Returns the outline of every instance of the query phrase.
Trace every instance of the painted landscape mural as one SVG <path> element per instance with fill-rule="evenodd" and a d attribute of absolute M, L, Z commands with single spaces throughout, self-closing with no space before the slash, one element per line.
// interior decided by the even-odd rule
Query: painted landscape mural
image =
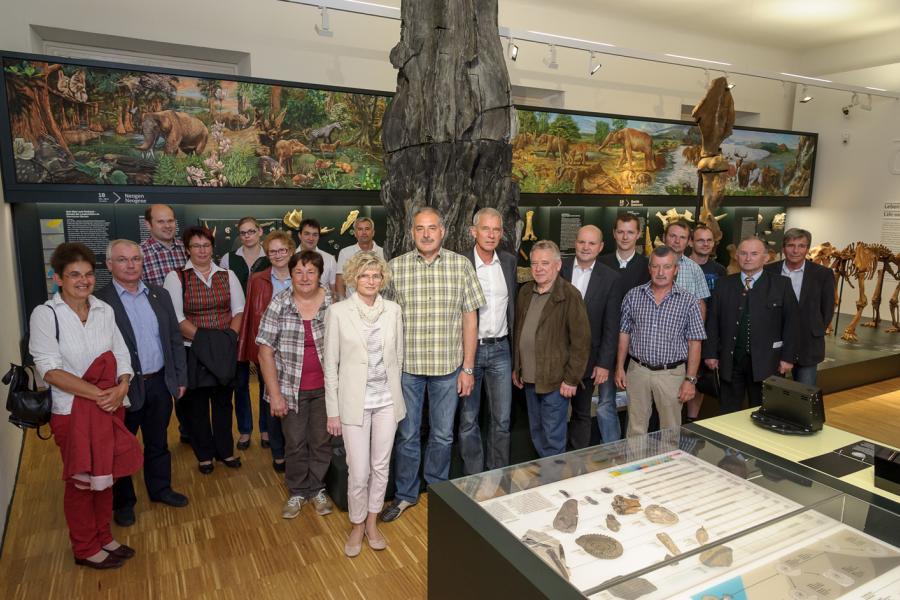
<path fill-rule="evenodd" d="M 696 126 L 689 124 L 528 110 L 518 110 L 519 132 L 513 143 L 513 174 L 523 193 L 631 195 L 692 195 L 696 193 L 697 179 L 696 165 L 700 158 L 700 135 Z M 734 132 L 722 145 L 723 154 L 730 160 L 726 195 L 808 197 L 811 191 L 816 145 L 815 135 L 750 130 L 735 127 Z"/>
<path fill-rule="evenodd" d="M 17 183 L 95 184 L 221 187 L 256 187 L 379 190 L 383 161 L 380 138 L 381 120 L 389 97 L 248 82 L 4 58 L 3 71 Z"/>

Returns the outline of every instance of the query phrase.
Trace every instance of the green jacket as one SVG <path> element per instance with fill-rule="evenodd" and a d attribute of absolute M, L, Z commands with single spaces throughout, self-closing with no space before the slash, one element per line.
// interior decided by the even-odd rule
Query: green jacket
<path fill-rule="evenodd" d="M 558 390 L 562 382 L 575 386 L 579 385 L 585 372 L 591 349 L 591 329 L 584 303 L 578 289 L 558 275 L 550 291 L 550 296 L 540 316 L 535 339 L 536 357 L 535 389 L 537 393 L 543 394 Z M 518 344 L 536 283 L 532 281 L 522 285 L 518 294 L 515 324 L 516 328 L 514 340 L 514 372 L 521 377 L 521 358 Z"/>

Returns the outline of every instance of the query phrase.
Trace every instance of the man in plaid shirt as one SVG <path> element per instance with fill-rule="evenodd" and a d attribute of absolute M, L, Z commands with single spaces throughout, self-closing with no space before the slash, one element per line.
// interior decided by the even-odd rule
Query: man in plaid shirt
<path fill-rule="evenodd" d="M 170 271 L 183 269 L 186 259 L 186 255 L 184 246 L 181 240 L 177 238 L 177 224 L 173 210 L 166 204 L 154 204 L 147 208 L 144 217 L 151 235 L 140 245 L 144 258 L 144 283 L 162 286 L 166 276 Z"/>
<path fill-rule="evenodd" d="M 421 457 L 420 430 L 426 386 L 428 391 L 430 429 L 425 453 L 424 474 L 427 483 L 447 480 L 449 473 L 454 420 L 460 396 L 467 396 L 472 392 L 477 336 L 477 310 L 486 301 L 472 263 L 462 256 L 441 247 L 445 229 L 441 215 L 432 207 L 422 207 L 414 213 L 412 232 L 416 249 L 391 260 L 393 298 L 403 310 L 405 352 L 401 386 L 408 415 L 399 423 L 395 443 L 395 473 L 397 490 L 394 502 L 380 514 L 383 521 L 392 521 L 418 500 L 420 483 L 418 475 Z"/>
<path fill-rule="evenodd" d="M 651 281 L 630 290 L 623 299 L 617 359 L 616 383 L 619 388 L 628 390 L 629 394 L 627 438 L 646 434 L 651 411 L 651 403 L 655 403 L 660 416 L 661 429 L 681 426 L 681 406 L 695 396 L 702 341 L 707 338 L 696 297 L 674 283 L 678 270 L 677 254 L 665 246 L 660 246 L 650 255 L 650 269 Z M 628 354 L 632 359 L 626 376 L 624 364 Z"/>

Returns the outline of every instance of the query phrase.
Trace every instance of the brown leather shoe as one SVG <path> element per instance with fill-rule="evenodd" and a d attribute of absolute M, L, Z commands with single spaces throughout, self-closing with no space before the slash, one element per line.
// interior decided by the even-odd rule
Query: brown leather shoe
<path fill-rule="evenodd" d="M 125 560 L 109 552 L 108 555 L 103 561 L 96 562 L 85 559 L 75 558 L 76 565 L 85 566 L 94 569 L 102 570 L 105 569 L 113 569 L 120 568 L 124 563 Z"/>

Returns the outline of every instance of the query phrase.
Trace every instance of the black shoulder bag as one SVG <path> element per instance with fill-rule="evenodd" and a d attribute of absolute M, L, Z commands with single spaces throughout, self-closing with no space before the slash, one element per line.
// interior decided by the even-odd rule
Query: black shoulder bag
<path fill-rule="evenodd" d="M 38 437 L 45 440 L 51 436 L 43 437 L 40 432 L 40 427 L 50 422 L 52 403 L 51 388 L 37 389 L 35 366 L 22 366 L 11 363 L 10 370 L 4 375 L 2 382 L 10 387 L 6 407 L 10 413 L 9 422 L 18 427 L 24 429 L 32 428 L 36 429 Z M 53 308 L 49 307 L 53 313 L 55 325 L 57 342 L 59 340 L 59 325 L 57 316 Z"/>

